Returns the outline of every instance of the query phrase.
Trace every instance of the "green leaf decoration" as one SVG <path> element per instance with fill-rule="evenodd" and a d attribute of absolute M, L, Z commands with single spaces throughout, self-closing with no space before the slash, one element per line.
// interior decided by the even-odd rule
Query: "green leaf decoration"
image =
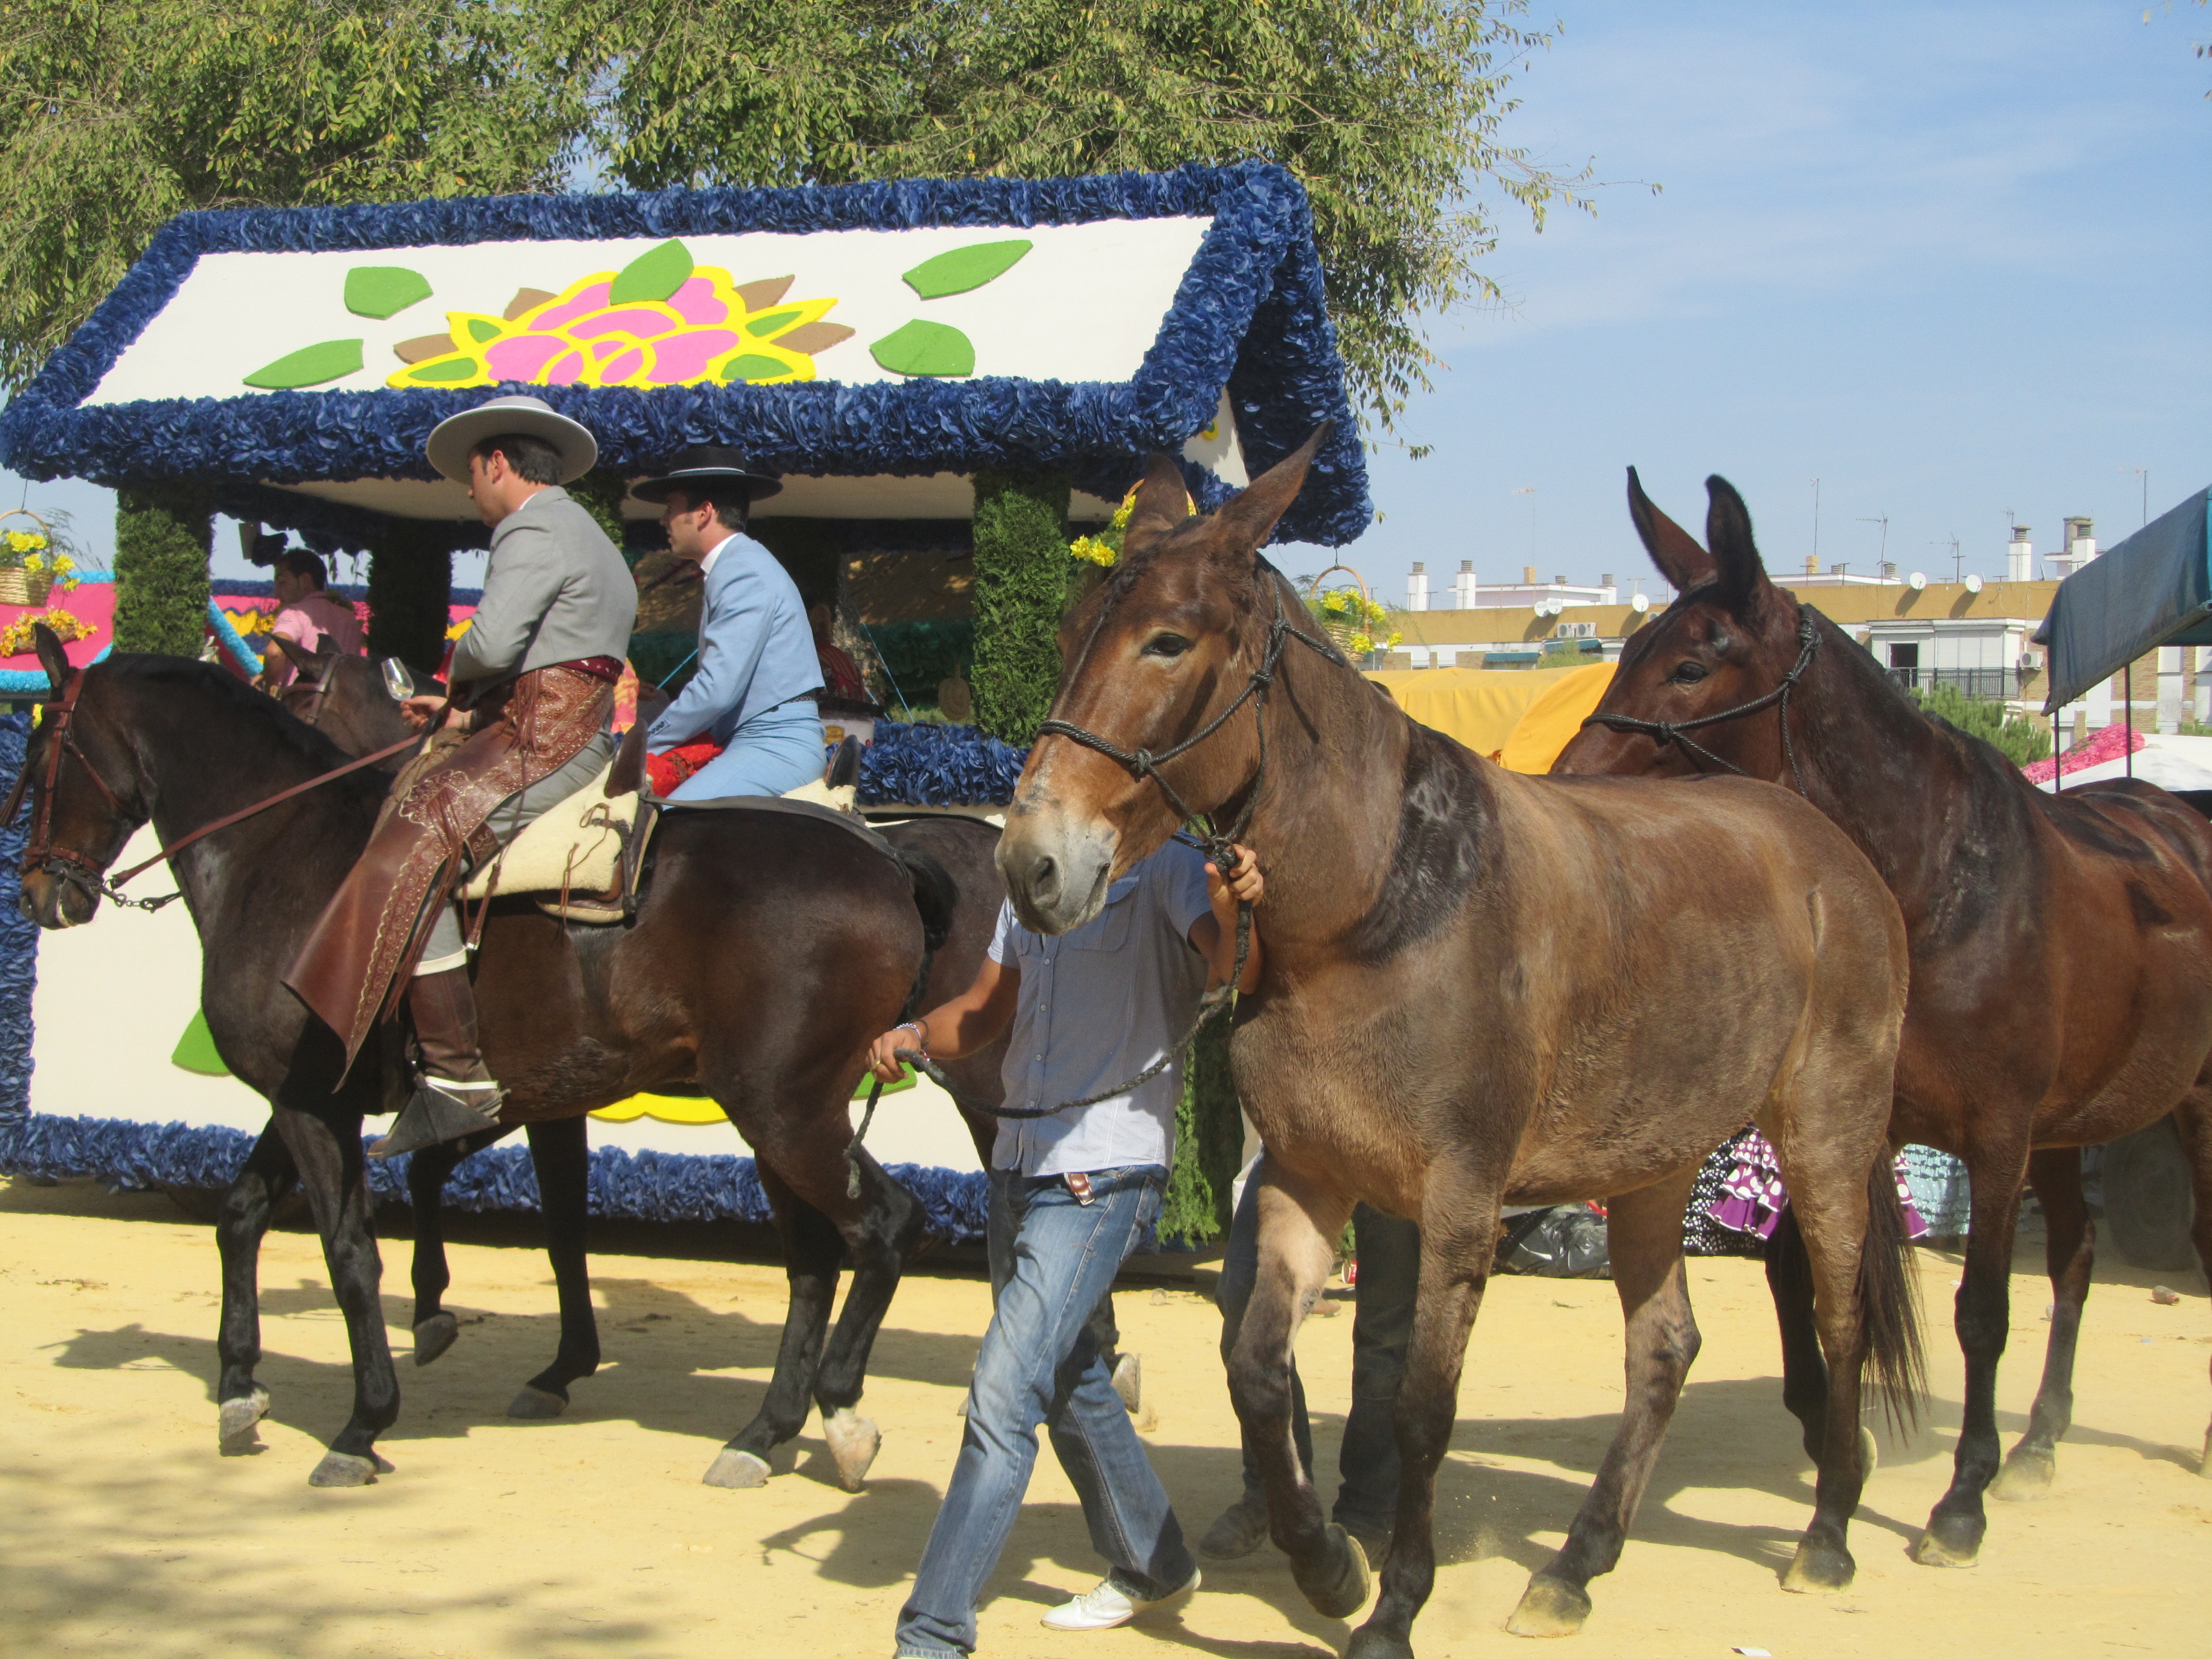
<path fill-rule="evenodd" d="M 691 274 L 695 264 L 691 254 L 680 240 L 671 240 L 640 255 L 617 274 L 611 288 L 609 305 L 619 305 L 638 301 L 661 301 L 669 299 Z"/>
<path fill-rule="evenodd" d="M 197 1010 L 173 1051 L 172 1065 L 189 1072 L 209 1076 L 230 1076 L 230 1072 L 216 1048 L 203 1011 Z M 886 1085 L 886 1091 L 894 1085 Z"/>
<path fill-rule="evenodd" d="M 964 377 L 975 373 L 975 349 L 969 337 L 958 329 L 936 322 L 915 319 L 871 345 L 870 352 L 880 367 L 896 374 L 921 377 Z"/>
<path fill-rule="evenodd" d="M 380 319 L 388 318 L 431 295 L 431 284 L 422 275 L 404 267 L 364 266 L 349 269 L 344 283 L 344 304 L 349 311 L 357 315 Z"/>
<path fill-rule="evenodd" d="M 745 325 L 746 331 L 756 337 L 770 337 L 805 313 L 802 307 L 793 307 L 770 313 L 751 319 Z"/>
<path fill-rule="evenodd" d="M 749 382 L 787 375 L 792 372 L 791 365 L 778 359 L 758 354 L 745 354 L 732 359 L 721 370 L 721 378 L 726 382 Z"/>
<path fill-rule="evenodd" d="M 483 372 L 480 363 L 473 357 L 450 357 L 415 366 L 404 371 L 404 378 L 412 383 L 435 384 L 468 381 L 476 378 Z"/>
<path fill-rule="evenodd" d="M 362 369 L 363 340 L 356 338 L 325 341 L 292 352 L 243 377 L 244 384 L 258 388 L 273 390 L 296 389 L 339 379 Z"/>
<path fill-rule="evenodd" d="M 474 343 L 482 343 L 498 337 L 502 331 L 491 320 L 479 317 L 471 317 L 466 319 L 465 328 Z"/>
<path fill-rule="evenodd" d="M 968 246 L 935 256 L 904 274 L 903 279 L 924 300 L 969 291 L 988 283 L 1008 270 L 1033 248 L 1032 241 L 1018 239 Z"/>

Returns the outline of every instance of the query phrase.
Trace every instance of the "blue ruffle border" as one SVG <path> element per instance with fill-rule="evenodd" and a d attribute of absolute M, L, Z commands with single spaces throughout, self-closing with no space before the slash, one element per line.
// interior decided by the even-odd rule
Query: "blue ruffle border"
<path fill-rule="evenodd" d="M 233 1128 L 36 1115 L 0 1122 L 0 1173 L 58 1178 L 94 1177 L 126 1191 L 168 1186 L 216 1192 L 228 1187 L 254 1144 L 255 1136 Z M 750 1158 L 700 1156 L 601 1147 L 589 1155 L 588 1206 L 592 1217 L 657 1222 L 770 1222 L 772 1211 Z M 528 1212 L 538 1209 L 538 1191 L 526 1146 L 502 1144 L 471 1156 L 459 1165 L 444 1189 L 447 1206 L 465 1212 Z M 931 1231 L 947 1243 L 975 1243 L 983 1240 L 988 1206 L 987 1176 L 902 1163 L 888 1166 L 890 1174 L 922 1202 Z M 380 1201 L 408 1203 L 407 1158 L 367 1161 L 370 1188 Z"/>
<path fill-rule="evenodd" d="M 33 1056 L 33 1000 L 39 945 L 39 927 L 20 914 L 18 865 L 28 836 L 30 813 L 24 811 L 13 826 L 0 826 L 0 1129 L 28 1115 Z M 27 714 L 0 714 L 0 791 L 11 789 L 25 758 L 31 724 Z"/>
<path fill-rule="evenodd" d="M 912 725 L 886 720 L 877 723 L 873 741 L 861 750 L 859 799 L 863 805 L 910 805 L 938 806 L 1009 804 L 1028 753 L 969 726 Z"/>
<path fill-rule="evenodd" d="M 430 477 L 420 446 L 436 421 L 482 400 L 481 392 L 300 392 L 82 406 L 108 368 L 173 295 L 203 252 L 409 247 L 471 242 L 945 225 L 1013 226 L 1208 214 L 1214 218 L 1144 364 L 1126 385 L 989 379 L 853 387 L 827 380 L 778 387 L 525 388 L 593 428 L 608 465 L 637 473 L 687 444 L 735 443 L 776 474 L 905 476 L 992 466 L 1062 468 L 1095 494 L 1116 494 L 1130 479 L 1132 457 L 1180 446 L 1213 419 L 1221 388 L 1228 386 L 1247 463 L 1256 475 L 1297 446 L 1323 419 L 1337 424 L 1310 485 L 1284 519 L 1276 537 L 1340 545 L 1362 533 L 1371 518 L 1363 453 L 1347 403 L 1304 188 L 1281 167 L 1248 161 L 1231 167 L 1056 179 L 913 180 L 819 188 L 452 199 L 387 205 L 191 212 L 171 220 L 105 301 L 0 416 L 0 463 L 35 479 L 202 477 L 245 482 Z M 254 489 L 270 521 L 305 528 L 302 497 Z"/>

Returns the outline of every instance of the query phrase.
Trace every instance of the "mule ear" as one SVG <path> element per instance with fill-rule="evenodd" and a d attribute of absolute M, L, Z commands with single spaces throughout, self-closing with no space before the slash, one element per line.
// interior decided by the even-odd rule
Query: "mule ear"
<path fill-rule="evenodd" d="M 74 671 L 67 660 L 63 644 L 58 635 L 44 623 L 37 623 L 33 629 L 36 653 L 50 680 L 52 695 L 57 698 L 60 696 Z"/>
<path fill-rule="evenodd" d="M 301 672 L 312 674 L 319 673 L 319 666 L 328 653 L 320 650 L 312 649 L 288 637 L 276 635 L 273 641 L 287 658 Z"/>
<path fill-rule="evenodd" d="M 1211 517 L 1226 535 L 1228 550 L 1237 554 L 1255 552 L 1298 495 L 1314 456 L 1333 431 L 1334 422 L 1325 421 L 1313 432 L 1305 443 L 1223 505 Z"/>
<path fill-rule="evenodd" d="M 1674 522 L 1656 507 L 1642 489 L 1637 470 L 1632 465 L 1627 473 L 1628 505 L 1632 521 L 1656 567 L 1678 592 L 1686 592 L 1714 578 L 1717 572 L 1712 556 Z"/>
<path fill-rule="evenodd" d="M 1191 499 L 1179 465 L 1173 458 L 1157 452 L 1151 456 L 1146 477 L 1138 490 L 1127 529 L 1125 547 L 1130 540 L 1149 541 L 1165 534 L 1184 523 L 1190 514 Z"/>
<path fill-rule="evenodd" d="M 1715 474 L 1706 480 L 1710 501 L 1706 538 L 1729 608 L 1740 612 L 1756 602 L 1770 584 L 1755 544 L 1750 514 L 1740 494 L 1723 478 Z"/>

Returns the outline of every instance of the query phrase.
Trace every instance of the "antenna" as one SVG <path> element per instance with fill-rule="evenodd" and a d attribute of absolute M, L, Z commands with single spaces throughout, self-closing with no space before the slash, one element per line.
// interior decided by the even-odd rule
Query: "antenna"
<path fill-rule="evenodd" d="M 1877 517 L 1861 517 L 1858 521 L 1878 523 L 1881 528 L 1881 558 L 1882 562 L 1887 563 L 1886 554 L 1887 536 L 1890 520 L 1886 513 Z"/>
<path fill-rule="evenodd" d="M 1532 484 L 1515 488 L 1511 493 L 1528 495 L 1530 512 L 1530 537 L 1529 556 L 1533 562 L 1536 557 L 1536 503 L 1535 497 L 1536 487 Z"/>
<path fill-rule="evenodd" d="M 1963 556 L 1959 538 L 1954 532 L 1948 539 L 1939 538 L 1929 541 L 1929 545 L 1948 545 L 1951 549 L 1954 562 L 1954 583 L 1961 580 Z"/>
<path fill-rule="evenodd" d="M 1817 564 L 1819 555 L 1819 540 L 1820 512 L 1820 479 L 1816 476 L 1810 479 L 1813 494 L 1813 556 Z"/>
<path fill-rule="evenodd" d="M 2148 520 L 2148 469 L 2144 467 L 2126 468 L 2123 467 L 2118 470 L 2124 475 L 2131 473 L 2140 478 L 2142 484 L 2142 524 L 2147 527 Z"/>

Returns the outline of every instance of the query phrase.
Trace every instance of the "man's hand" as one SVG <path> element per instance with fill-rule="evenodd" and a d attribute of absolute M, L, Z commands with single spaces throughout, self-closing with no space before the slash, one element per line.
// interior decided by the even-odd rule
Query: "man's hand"
<path fill-rule="evenodd" d="M 1254 853 L 1245 847 L 1231 844 L 1235 857 L 1226 878 L 1211 860 L 1205 865 L 1210 913 L 1196 918 L 1190 929 L 1189 941 L 1206 960 L 1213 985 L 1227 982 L 1234 968 L 1236 927 L 1240 902 L 1259 906 L 1266 886 Z M 1236 988 L 1241 993 L 1250 993 L 1258 986 L 1264 955 L 1256 927 L 1251 934 L 1244 969 Z"/>
<path fill-rule="evenodd" d="M 1209 903 L 1224 927 L 1232 922 L 1240 902 L 1257 907 L 1263 896 L 1265 883 L 1255 854 L 1249 848 L 1231 844 L 1237 857 L 1233 870 L 1226 878 L 1211 860 L 1206 866 Z"/>
<path fill-rule="evenodd" d="M 433 694 L 418 694 L 404 699 L 399 706 L 401 715 L 411 730 L 418 732 L 427 731 L 435 725 L 448 705 L 447 697 Z"/>
<path fill-rule="evenodd" d="M 912 1024 L 902 1024 L 884 1033 L 872 1042 L 868 1051 L 868 1069 L 878 1079 L 887 1084 L 898 1081 L 904 1074 L 904 1064 L 896 1058 L 896 1049 L 902 1048 L 926 1053 L 926 1042 Z"/>

